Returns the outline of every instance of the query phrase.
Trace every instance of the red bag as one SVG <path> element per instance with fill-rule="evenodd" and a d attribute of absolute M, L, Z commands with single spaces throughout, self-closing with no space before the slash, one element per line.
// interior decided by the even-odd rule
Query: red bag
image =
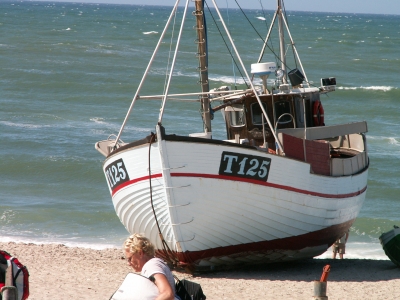
<path fill-rule="evenodd" d="M 5 279 L 6 277 L 6 273 L 11 272 L 12 276 L 12 286 L 16 287 L 18 292 L 18 300 L 24 300 L 28 298 L 29 294 L 29 274 L 26 266 L 20 263 L 18 259 L 11 256 L 8 252 L 0 250 L 0 289 L 6 285 Z"/>

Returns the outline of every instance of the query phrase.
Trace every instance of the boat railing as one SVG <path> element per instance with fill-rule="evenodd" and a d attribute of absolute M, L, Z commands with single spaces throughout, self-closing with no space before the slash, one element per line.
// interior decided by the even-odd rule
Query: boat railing
<path fill-rule="evenodd" d="M 96 143 L 95 144 L 95 149 L 99 152 L 104 156 L 106 157 L 113 151 L 127 144 L 127 143 L 122 142 L 121 139 L 119 142 L 115 142 L 117 141 L 112 139 L 106 139 L 108 140 L 103 140 Z"/>
<path fill-rule="evenodd" d="M 346 136 L 340 136 L 330 139 L 326 139 L 330 144 L 332 149 L 353 149 L 360 152 L 365 151 L 365 142 L 363 136 L 364 135 L 357 134 L 353 133 L 355 134 L 344 135 Z"/>
<path fill-rule="evenodd" d="M 316 174 L 331 176 L 347 176 L 356 174 L 367 168 L 369 163 L 365 143 L 365 138 L 364 134 L 367 130 L 366 122 L 357 122 L 348 124 L 307 128 L 285 129 L 277 130 L 278 137 L 284 148 L 287 157 L 296 159 L 310 163 L 311 171 Z"/>
<path fill-rule="evenodd" d="M 368 160 L 366 152 L 359 152 L 354 156 L 344 158 L 340 157 L 334 158 L 330 160 L 331 170 L 331 176 L 347 176 L 359 173 L 360 171 L 365 170 L 368 165 Z"/>

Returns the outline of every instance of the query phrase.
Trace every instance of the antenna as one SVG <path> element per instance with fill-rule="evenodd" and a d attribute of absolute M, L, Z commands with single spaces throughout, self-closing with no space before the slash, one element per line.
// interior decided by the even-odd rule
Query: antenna
<path fill-rule="evenodd" d="M 251 73 L 254 75 L 259 75 L 262 80 L 263 84 L 263 88 L 264 94 L 269 94 L 269 92 L 267 88 L 267 80 L 268 76 L 272 73 L 275 73 L 276 69 L 276 63 L 274 62 L 268 62 L 264 63 L 259 63 L 251 64 Z"/>

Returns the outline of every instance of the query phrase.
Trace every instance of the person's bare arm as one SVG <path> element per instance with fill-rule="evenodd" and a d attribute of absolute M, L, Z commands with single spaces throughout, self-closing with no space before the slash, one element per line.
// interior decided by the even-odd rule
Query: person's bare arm
<path fill-rule="evenodd" d="M 159 293 L 158 297 L 154 300 L 174 300 L 174 294 L 172 289 L 165 275 L 163 274 L 157 273 L 152 276 L 155 278 L 154 284 L 155 283 L 158 288 L 159 292 Z"/>

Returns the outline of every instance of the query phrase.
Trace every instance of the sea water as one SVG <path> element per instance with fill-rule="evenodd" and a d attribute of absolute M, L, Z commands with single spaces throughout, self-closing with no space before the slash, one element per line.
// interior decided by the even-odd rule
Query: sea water
<path fill-rule="evenodd" d="M 119 247 L 128 234 L 116 215 L 102 170 L 103 157 L 93 148 L 96 142 L 118 132 L 172 7 L 42 2 L 1 1 L 0 6 L 0 128 L 1 138 L 0 155 L 0 240 L 40 243 L 56 243 L 94 248 Z M 309 81 L 318 86 L 322 77 L 337 77 L 337 90 L 322 98 L 327 125 L 366 120 L 368 124 L 368 146 L 370 165 L 367 195 L 361 211 L 350 232 L 346 258 L 364 258 L 387 259 L 379 243 L 378 236 L 400 222 L 400 171 L 400 89 L 399 76 L 400 16 L 286 11 L 289 25 Z M 248 71 L 257 58 L 274 11 L 246 10 L 247 19 L 239 9 L 221 8 L 222 14 L 232 27 L 231 31 Z M 220 38 L 221 23 L 214 10 L 207 11 L 210 88 L 225 85 L 243 87 L 243 73 L 234 68 L 227 48 Z M 181 58 L 177 60 L 170 93 L 199 91 L 193 11 L 192 6 L 182 37 L 187 40 L 180 45 Z M 199 102 L 182 102 L 172 101 L 167 102 L 162 122 L 168 132 L 184 134 L 202 131 Z M 142 100 L 137 103 L 121 138 L 125 141 L 140 139 L 154 130 L 160 111 L 160 101 Z M 156 57 L 149 76 L 153 79 L 144 87 L 141 95 L 162 93 L 165 85 L 165 64 L 173 59 L 168 40 L 176 40 L 183 11 L 181 7 L 171 25 L 175 30 L 160 47 L 164 52 Z M 225 138 L 223 119 L 219 113 L 212 122 L 214 137 Z M 266 54 L 262 61 L 274 61 L 274 57 Z M 279 44 L 269 46 L 278 53 Z M 322 258 L 332 255 L 328 251 Z"/>

